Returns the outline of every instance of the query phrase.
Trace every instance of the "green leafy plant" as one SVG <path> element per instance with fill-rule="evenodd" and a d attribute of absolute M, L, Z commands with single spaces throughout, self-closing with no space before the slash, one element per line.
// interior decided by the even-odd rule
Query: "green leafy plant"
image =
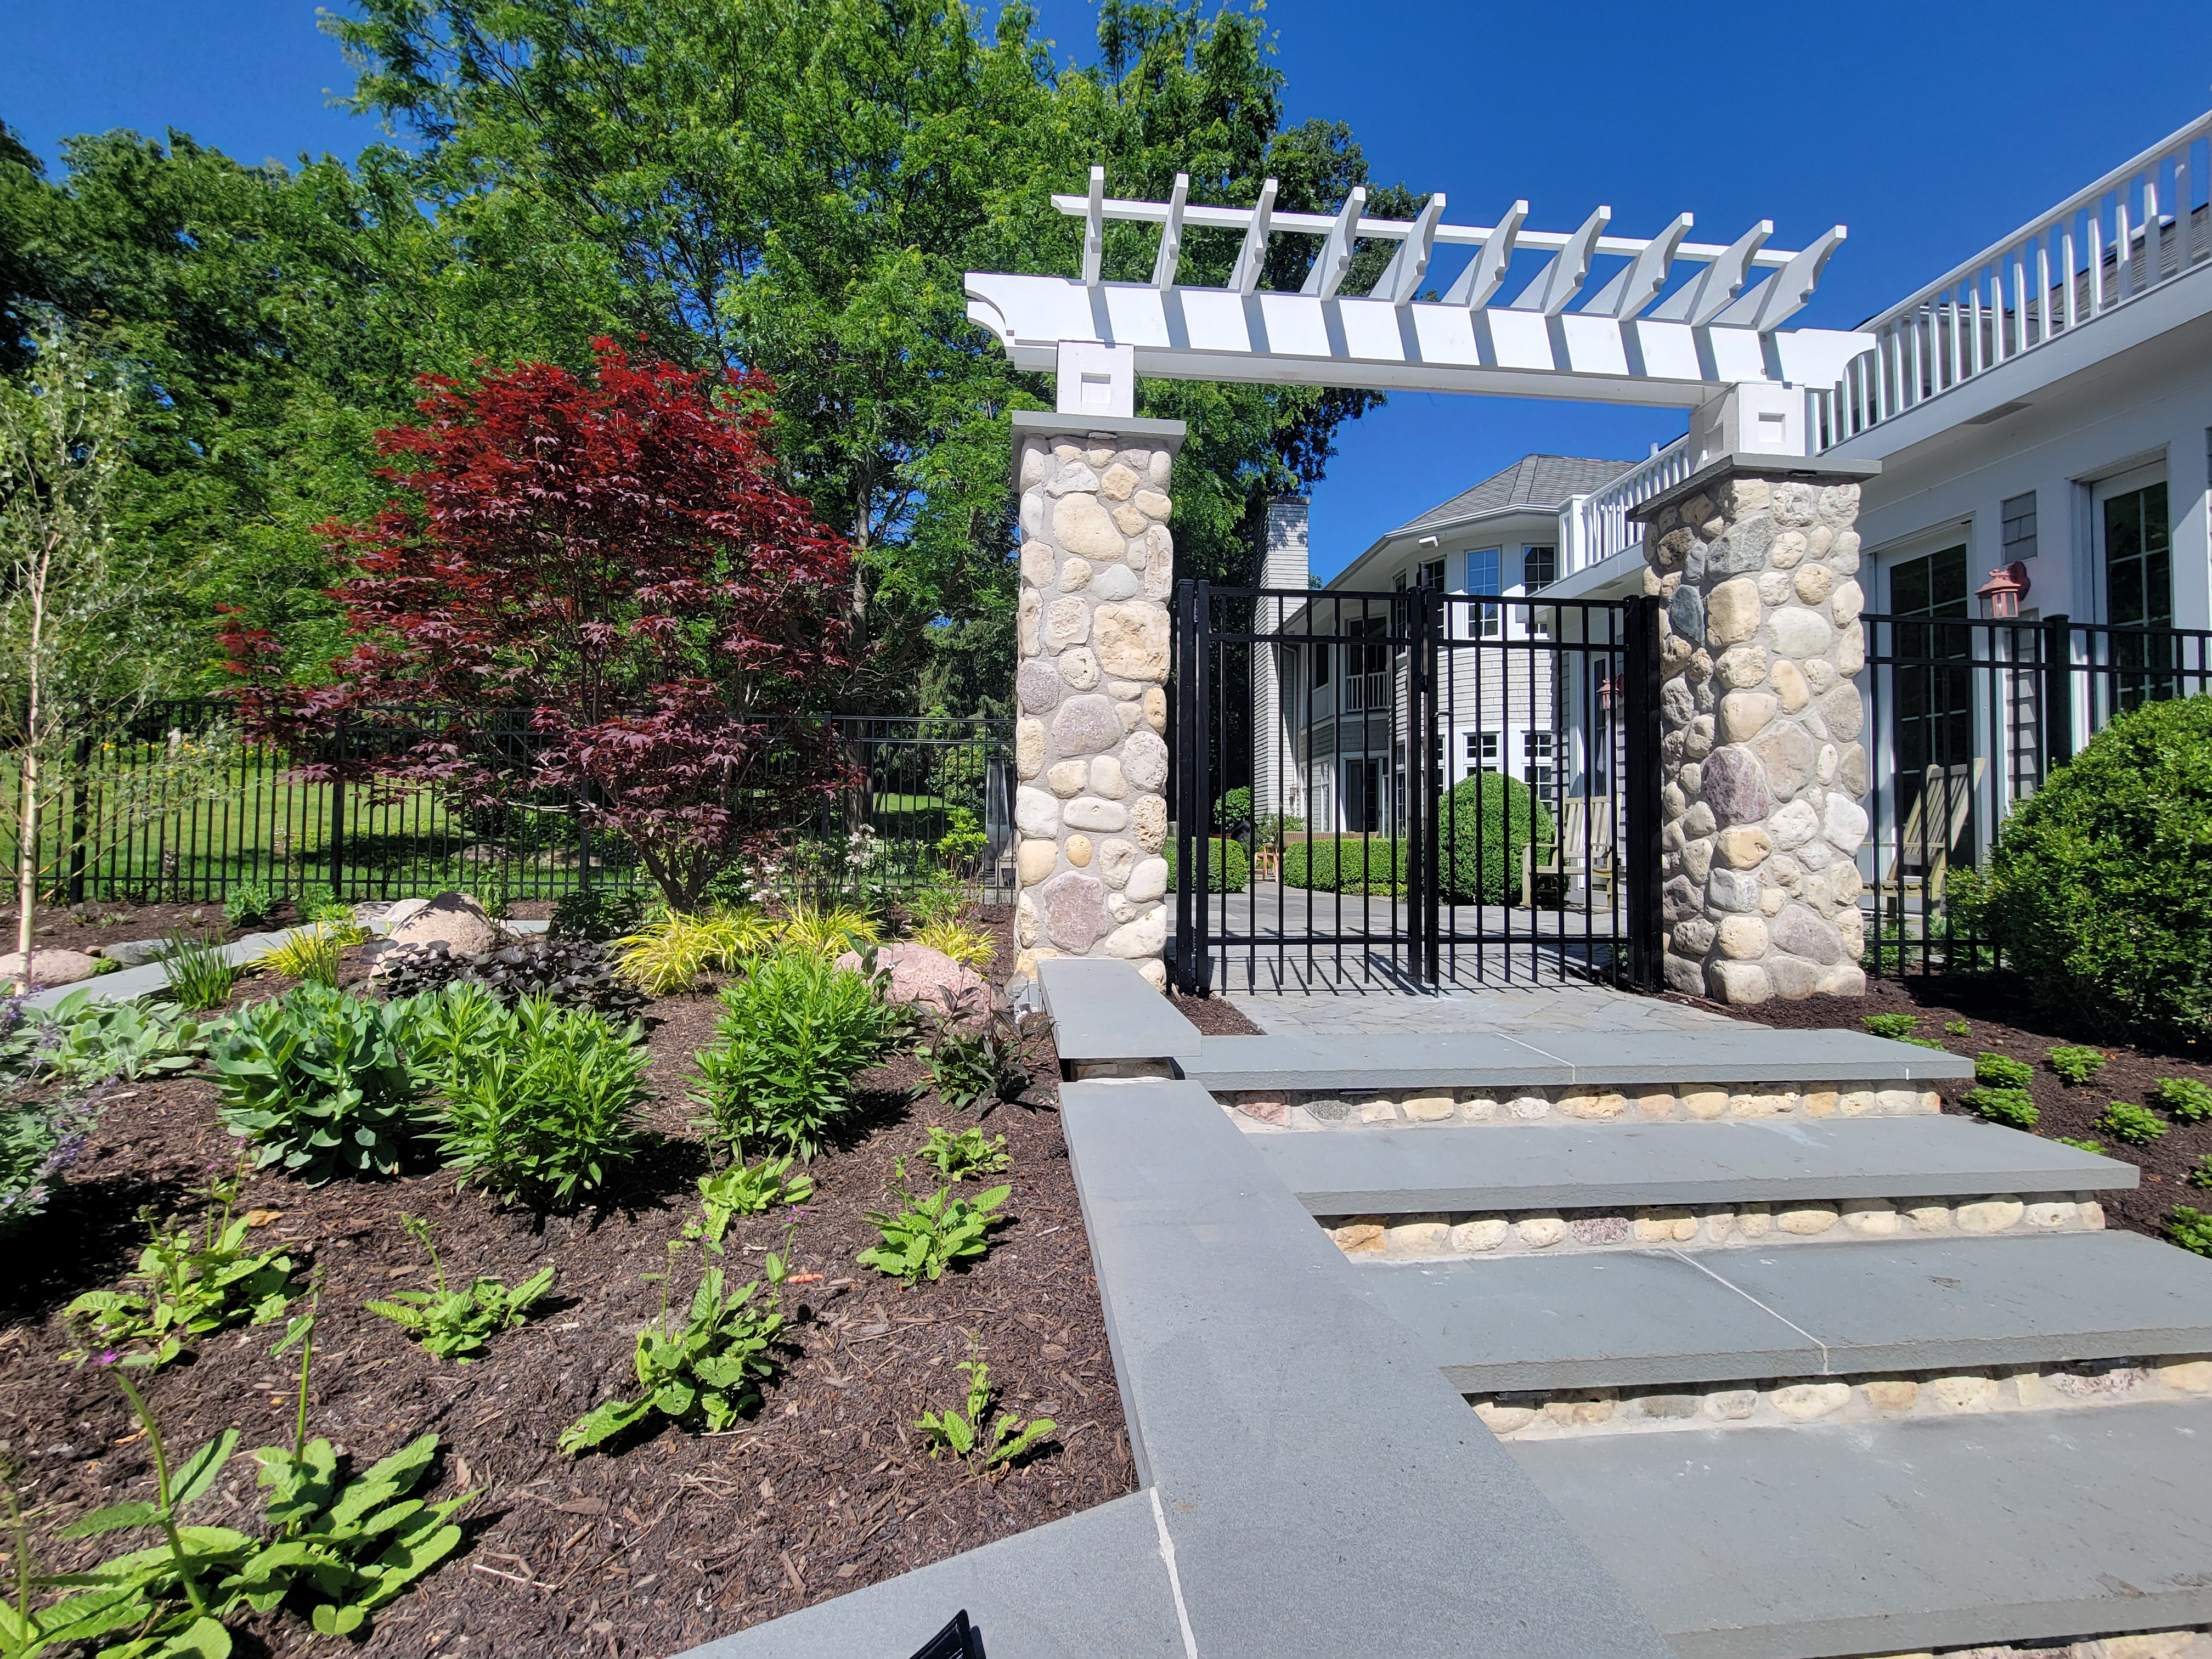
<path fill-rule="evenodd" d="M 950 1407 L 939 1413 L 924 1412 L 915 1425 L 923 1432 L 933 1461 L 943 1451 L 959 1460 L 974 1459 L 984 1472 L 1001 1469 L 1036 1446 L 1057 1426 L 1050 1418 L 1023 1421 L 1012 1413 L 1001 1413 L 986 1431 L 994 1390 L 988 1385 L 987 1364 L 973 1358 L 958 1366 L 969 1377 L 965 1408 Z"/>
<path fill-rule="evenodd" d="M 185 1351 L 193 1339 L 242 1323 L 265 1324 L 279 1317 L 298 1293 L 292 1258 L 282 1249 L 250 1250 L 251 1220 L 234 1212 L 239 1192 L 238 1172 L 211 1171 L 203 1194 L 204 1212 L 197 1226 L 149 1206 L 138 1212 L 152 1235 L 127 1283 L 136 1290 L 86 1292 L 71 1302 L 64 1311 L 72 1322 L 90 1333 L 86 1340 L 105 1349 L 136 1351 L 134 1362 L 162 1366 Z"/>
<path fill-rule="evenodd" d="M 2148 1093 L 2149 1103 L 2165 1110 L 2179 1123 L 2191 1124 L 2212 1121 L 2212 1086 L 2194 1079 L 2160 1079 Z"/>
<path fill-rule="evenodd" d="M 2094 1048 L 2075 1046 L 2053 1047 L 2047 1051 L 2045 1058 L 2051 1070 L 2070 1087 L 2083 1086 L 2092 1083 L 2107 1062 L 2107 1056 Z"/>
<path fill-rule="evenodd" d="M 495 1278 L 478 1274 L 465 1290 L 450 1289 L 427 1221 L 402 1212 L 402 1225 L 428 1254 L 434 1277 L 434 1291 L 398 1291 L 391 1300 L 366 1302 L 368 1310 L 399 1324 L 434 1356 L 468 1364 L 482 1355 L 492 1336 L 526 1323 L 532 1308 L 553 1285 L 556 1270 L 550 1266 L 511 1290 Z"/>
<path fill-rule="evenodd" d="M 2202 1188 L 2212 1188 L 2212 1153 L 2199 1158 L 2197 1163 L 2191 1168 L 2186 1178 L 2191 1184 Z"/>
<path fill-rule="evenodd" d="M 2093 1139 L 2063 1137 L 2053 1137 L 2055 1143 L 2066 1146 L 2079 1151 L 2095 1155 L 2103 1155 L 2106 1150 L 2103 1143 Z"/>
<path fill-rule="evenodd" d="M 756 913 L 724 910 L 695 915 L 665 913 L 617 942 L 617 972 L 646 995 L 659 997 L 689 989 L 707 972 L 735 973 L 768 945 L 773 935 L 773 927 Z"/>
<path fill-rule="evenodd" d="M 2201 1255 L 2212 1256 L 2212 1214 L 2185 1206 L 2175 1206 L 2166 1223 L 2166 1236 L 2174 1243 Z"/>
<path fill-rule="evenodd" d="M 759 1142 L 810 1158 L 849 1104 L 852 1079 L 880 1056 L 900 1021 L 866 975 L 837 970 L 825 955 L 813 950 L 780 945 L 757 961 L 748 975 L 724 988 L 715 1045 L 694 1055 L 697 1073 L 690 1097 L 706 1109 L 702 1124 L 724 1148 Z"/>
<path fill-rule="evenodd" d="M 814 1194 L 815 1183 L 810 1175 L 790 1173 L 797 1158 L 789 1154 L 779 1158 L 766 1158 L 749 1167 L 741 1161 L 698 1179 L 703 1215 L 688 1225 L 685 1237 L 702 1239 L 708 1249 L 719 1254 L 729 1222 L 735 1218 L 764 1213 L 772 1208 L 805 1204 Z"/>
<path fill-rule="evenodd" d="M 1534 848 L 1538 864 L 1550 862 L 1559 840 L 1559 828 L 1552 813 L 1524 782 L 1492 772 L 1478 772 L 1455 786 L 1437 805 L 1435 833 L 1443 858 L 1439 872 L 1446 898 L 1455 903 L 1502 904 L 1518 902 L 1525 848 Z M 1566 848 L 1569 861 L 1579 856 L 1580 848 Z M 1402 884 L 1405 866 L 1401 858 L 1397 879 Z"/>
<path fill-rule="evenodd" d="M 777 1286 L 787 1274 L 782 1257 L 769 1255 L 764 1276 L 771 1288 L 760 1305 L 754 1303 L 763 1281 L 757 1279 L 732 1291 L 720 1267 L 705 1267 L 682 1325 L 671 1321 L 667 1295 L 677 1254 L 688 1247 L 687 1239 L 671 1242 L 668 1270 L 646 1278 L 661 1284 L 661 1312 L 637 1337 L 632 1365 L 639 1392 L 635 1400 L 609 1400 L 572 1423 L 558 1437 L 558 1449 L 569 1455 L 595 1448 L 659 1415 L 686 1428 L 720 1432 L 762 1404 L 761 1387 L 781 1369 L 772 1346 L 784 1326 Z"/>
<path fill-rule="evenodd" d="M 2129 1146 L 2143 1146 L 2156 1141 L 2169 1132 L 2169 1127 L 2147 1107 L 2125 1102 L 2112 1101 L 2092 1126 Z"/>
<path fill-rule="evenodd" d="M 1988 865 L 1978 921 L 2043 1012 L 2111 1036 L 2142 1032 L 2162 1042 L 2212 1037 L 2212 953 L 2203 947 L 2212 921 L 2212 890 L 2205 882 L 2204 848 L 2212 842 L 2212 698 L 2202 695 L 2153 701 L 2118 716 L 2010 814 Z"/>
<path fill-rule="evenodd" d="M 1977 1055 L 1975 1075 L 1977 1082 L 1983 1085 L 2016 1090 L 2026 1090 L 2031 1087 L 2035 1075 L 2033 1068 L 2028 1062 L 1989 1052 Z"/>
<path fill-rule="evenodd" d="M 310 883 L 303 885 L 295 903 L 295 912 L 307 923 L 348 927 L 355 925 L 356 921 L 352 903 L 336 896 L 331 888 L 325 883 Z"/>
<path fill-rule="evenodd" d="M 652 896 L 643 889 L 595 885 L 564 894 L 556 904 L 547 931 L 553 936 L 605 943 L 636 932 L 644 921 Z"/>
<path fill-rule="evenodd" d="M 1978 1086 L 1964 1093 L 1960 1103 L 1988 1121 L 2024 1130 L 2033 1130 L 2039 1121 L 2039 1113 L 2029 1093 L 2024 1089 L 2000 1086 Z"/>
<path fill-rule="evenodd" d="M 441 1152 L 463 1179 L 504 1200 L 538 1206 L 565 1205 L 599 1190 L 635 1155 L 641 1134 L 637 1118 L 650 1060 L 640 1025 L 617 1024 L 590 1009 L 562 1007 L 543 998 L 526 998 L 471 1036 L 465 1047 L 437 1038 L 429 1069 L 443 1095 L 442 1120 L 436 1136 Z M 434 1006 L 420 1021 L 424 1026 L 441 1017 Z M 482 1011 L 472 1007 L 467 1018 L 481 1021 Z"/>
<path fill-rule="evenodd" d="M 968 1127 L 953 1135 L 939 1127 L 931 1127 L 918 1155 L 948 1181 L 957 1181 L 971 1176 L 1002 1172 L 1010 1166 L 1004 1134 L 987 1140 L 981 1128 Z"/>
<path fill-rule="evenodd" d="M 276 903 L 276 896 L 269 884 L 256 881 L 246 881 L 232 885 L 225 896 L 223 905 L 226 921 L 233 927 L 250 927 L 262 925 L 269 920 Z"/>
<path fill-rule="evenodd" d="M 226 1127 L 255 1142 L 257 1162 L 318 1184 L 344 1174 L 392 1174 L 420 1116 L 404 1046 L 411 1006 L 363 1001 L 321 984 L 302 983 L 279 1000 L 253 1004 L 240 1011 L 212 1045 L 211 1064 L 221 1082 L 221 1115 Z"/>
<path fill-rule="evenodd" d="M 94 1001 L 89 990 L 72 992 L 50 1011 L 32 1011 L 27 1024 L 32 1075 L 51 1075 L 74 1084 L 112 1077 L 126 1082 L 189 1070 L 205 1051 L 216 1024 L 165 1006 Z"/>
<path fill-rule="evenodd" d="M 167 974 L 165 994 L 186 1011 L 202 1011 L 219 1006 L 228 1000 L 237 982 L 247 971 L 243 964 L 229 962 L 219 944 L 173 933 L 155 958 Z"/>
<path fill-rule="evenodd" d="M 991 963 L 995 955 L 995 946 L 989 934 L 962 925 L 956 920 L 934 921 L 918 928 L 913 935 L 915 943 L 939 951 L 962 965 L 981 969 Z"/>
<path fill-rule="evenodd" d="M 1945 1035 L 1955 1037 L 1966 1037 L 1971 1036 L 1972 1029 L 1969 1022 L 1963 1019 L 1946 1021 L 1942 1028 Z"/>
<path fill-rule="evenodd" d="M 477 884 L 476 896 L 489 918 L 495 921 L 505 921 L 511 913 L 512 901 L 511 879 L 507 862 L 501 860 L 492 865 Z"/>
<path fill-rule="evenodd" d="M 1207 890 L 1211 892 L 1245 892 L 1249 885 L 1251 873 L 1249 857 L 1242 842 L 1215 836 L 1208 840 L 1206 855 Z M 1178 842 L 1170 841 L 1162 851 L 1169 866 L 1169 890 L 1181 891 Z"/>
<path fill-rule="evenodd" d="M 255 966 L 262 970 L 335 988 L 341 970 L 342 950 L 367 938 L 366 931 L 349 923 L 343 926 L 319 922 L 307 928 L 297 931 L 256 960 Z"/>
<path fill-rule="evenodd" d="M 969 1026 L 962 1022 L 970 1016 L 969 1006 L 949 991 L 941 993 L 942 1008 L 922 1008 L 935 1027 L 935 1040 L 917 1046 L 916 1054 L 925 1066 L 931 1087 L 945 1103 L 960 1110 L 1020 1098 L 1034 1080 L 1025 1061 L 1020 1019 L 1003 1006 L 994 1006 L 986 1017 Z"/>
<path fill-rule="evenodd" d="M 969 870 L 988 845 L 988 839 L 974 812 L 964 806 L 947 807 L 945 830 L 933 846 L 938 860 L 945 869 L 958 872 Z"/>
<path fill-rule="evenodd" d="M 989 1231 L 1013 1218 L 996 1212 L 1010 1196 L 1011 1186 L 1002 1185 L 985 1190 L 972 1200 L 954 1198 L 951 1184 L 927 1196 L 918 1196 L 905 1188 L 905 1160 L 896 1160 L 896 1194 L 904 1203 L 895 1212 L 869 1212 L 867 1218 L 879 1229 L 884 1243 L 859 1254 L 858 1261 L 914 1286 L 925 1278 L 935 1282 L 949 1267 L 985 1256 L 990 1247 Z"/>
<path fill-rule="evenodd" d="M 0 1238 L 43 1212 L 63 1174 L 82 1150 L 97 1121 L 102 1102 L 101 1091 L 63 1089 L 19 1102 L 0 1087 Z"/>
<path fill-rule="evenodd" d="M 1902 1041 L 1911 1038 L 1917 1030 L 1919 1022 L 1917 1016 L 1899 1012 L 1877 1014 L 1863 1017 L 1862 1023 L 1873 1035 L 1893 1041 Z"/>

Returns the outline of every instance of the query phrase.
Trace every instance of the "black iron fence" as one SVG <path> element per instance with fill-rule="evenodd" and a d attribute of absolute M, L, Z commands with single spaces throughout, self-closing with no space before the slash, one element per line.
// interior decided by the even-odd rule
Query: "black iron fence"
<path fill-rule="evenodd" d="M 1397 980 L 1416 984 L 1589 975 L 1650 986 L 1659 969 L 1656 602 L 1468 597 L 1417 586 L 1389 593 L 1228 588 L 1186 581 L 1179 586 L 1174 696 L 1176 981 L 1187 989 Z"/>
<path fill-rule="evenodd" d="M 321 885 L 348 899 L 385 897 L 498 882 L 512 899 L 556 898 L 588 884 L 635 884 L 645 878 L 625 841 L 591 824 L 565 790 L 520 790 L 491 805 L 463 803 L 438 787 L 386 781 L 307 781 L 300 772 L 307 763 L 362 762 L 410 746 L 439 711 L 392 708 L 342 726 L 309 754 L 228 735 L 231 708 L 217 698 L 157 702 L 117 742 L 79 744 L 72 787 L 42 825 L 40 859 L 46 890 L 67 901 L 219 902 L 239 884 L 258 884 L 281 896 Z M 842 847 L 860 830 L 873 838 L 874 878 L 903 887 L 950 868 L 981 884 L 987 901 L 1012 900 L 1010 722 L 997 720 L 872 715 L 830 717 L 838 744 L 861 784 L 823 805 L 809 834 Z M 487 740 L 524 755 L 534 742 L 520 717 L 510 731 L 489 732 Z M 179 764 L 179 755 L 214 739 L 198 765 Z M 16 848 L 0 834 L 0 847 L 13 870 Z"/>
<path fill-rule="evenodd" d="M 1862 857 L 1869 969 L 1887 974 L 1973 971 L 2000 966 L 1997 951 L 1946 896 L 1956 872 L 1984 864 L 2009 813 L 2118 714 L 2148 702 L 2212 691 L 2212 632 L 2077 623 L 2063 616 L 2025 621 L 1868 614 L 1866 671 L 1861 680 L 1868 715 L 1869 842 Z"/>

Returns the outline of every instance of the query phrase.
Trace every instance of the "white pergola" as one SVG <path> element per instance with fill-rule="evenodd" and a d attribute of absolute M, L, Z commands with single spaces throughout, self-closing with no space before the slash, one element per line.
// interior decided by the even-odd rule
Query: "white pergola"
<path fill-rule="evenodd" d="M 1186 174 L 1165 203 L 1107 198 L 1103 167 L 1091 168 L 1088 196 L 1054 196 L 1057 208 L 1085 222 L 1082 272 L 1078 277 L 969 272 L 969 317 L 995 334 L 1016 366 L 1059 374 L 1061 411 L 1129 415 L 1135 377 L 1503 394 L 1697 408 L 1735 386 L 1831 387 L 1874 340 L 1863 332 L 1782 328 L 1811 298 L 1824 265 L 1846 233 L 1839 225 L 1798 252 L 1767 248 L 1772 222 L 1761 220 L 1729 246 L 1688 241 L 1693 217 L 1686 212 L 1650 240 L 1606 235 L 1611 210 L 1600 206 L 1571 233 L 1528 228 L 1527 202 L 1517 200 L 1493 227 L 1445 224 L 1441 192 L 1412 221 L 1364 218 L 1365 191 L 1356 188 L 1336 216 L 1274 212 L 1277 181 L 1267 179 L 1252 208 L 1190 204 Z M 1176 281 L 1184 233 L 1194 227 L 1238 231 L 1243 239 L 1227 287 L 1189 287 Z M 1150 282 L 1103 281 L 1103 225 L 1109 220 L 1158 225 L 1161 235 Z M 1263 291 L 1259 285 L 1272 234 L 1316 236 L 1322 244 L 1299 293 Z M 1361 239 L 1396 241 L 1393 260 L 1368 296 L 1339 292 Z M 1416 300 L 1438 245 L 1474 247 L 1477 254 L 1438 301 Z M 1551 252 L 1541 272 L 1509 301 L 1498 299 L 1516 250 Z M 1586 297 L 1595 266 L 1620 261 Z M 1679 265 L 1696 267 L 1668 291 Z"/>

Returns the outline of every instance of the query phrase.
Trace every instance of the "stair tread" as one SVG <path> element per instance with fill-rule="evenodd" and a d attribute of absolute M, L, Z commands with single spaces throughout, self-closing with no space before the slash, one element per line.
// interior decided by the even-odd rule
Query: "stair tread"
<path fill-rule="evenodd" d="M 1212 1090 L 1504 1088 L 1730 1083 L 1953 1079 L 1972 1077 L 1974 1063 L 1960 1056 L 1845 1030 L 1778 1030 L 1747 1024 L 1692 1031 L 1546 1033 L 1510 1036 L 1500 1031 L 1421 1032 L 1322 1036 L 1297 1034 L 1204 1037 L 1194 1060 L 1182 1060 L 1185 1075 Z"/>
<path fill-rule="evenodd" d="M 1696 1251 L 1617 1250 L 1558 1256 L 1377 1265 L 1365 1269 L 1372 1297 L 1429 1343 L 1448 1379 L 1466 1393 L 1646 1386 L 1955 1368 L 2212 1352 L 2212 1263 L 2134 1233 L 2094 1231 L 2051 1236 L 1934 1241 L 1822 1243 Z"/>
<path fill-rule="evenodd" d="M 2039 1413 L 1902 1419 L 1889 1423 L 1713 1430 L 1504 1443 L 1683 1659 L 1786 1659 L 2191 1626 L 2212 1617 L 2212 1401 Z"/>
<path fill-rule="evenodd" d="M 1477 1125 L 1253 1135 L 1256 1148 L 1312 1213 L 1322 1215 L 1638 1206 L 2100 1190 L 2134 1187 L 2140 1177 L 2135 1166 L 2035 1136 L 1948 1115 L 1905 1117 L 1589 1124 Z"/>

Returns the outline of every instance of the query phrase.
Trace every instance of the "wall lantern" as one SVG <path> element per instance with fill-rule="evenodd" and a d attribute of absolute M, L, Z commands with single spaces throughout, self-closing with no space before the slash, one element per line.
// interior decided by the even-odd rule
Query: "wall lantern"
<path fill-rule="evenodd" d="M 2021 601 L 2032 586 L 2024 563 L 2017 562 L 1991 572 L 1988 580 L 1978 591 L 1978 598 L 1983 601 L 1985 615 L 1993 620 L 2017 620 Z"/>

